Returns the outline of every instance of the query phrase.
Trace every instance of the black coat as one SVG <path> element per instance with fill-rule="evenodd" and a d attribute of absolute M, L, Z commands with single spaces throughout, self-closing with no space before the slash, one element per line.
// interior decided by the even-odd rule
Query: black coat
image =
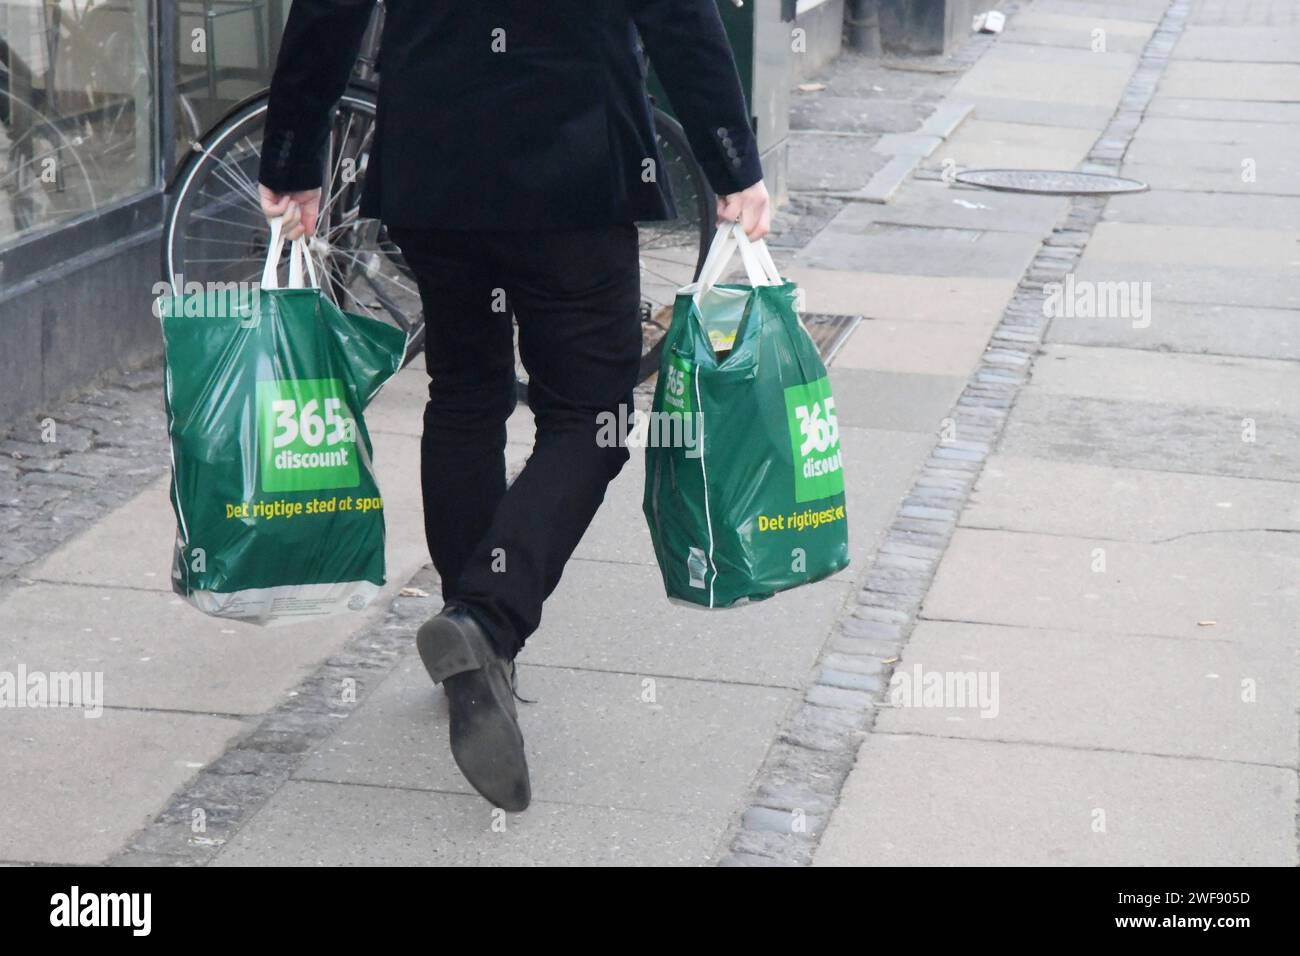
<path fill-rule="evenodd" d="M 362 212 L 398 226 L 470 229 L 564 228 L 669 218 L 674 214 L 666 176 L 646 176 L 660 167 L 642 69 L 634 44 L 637 31 L 714 191 L 734 193 L 762 179 L 760 161 L 731 52 L 713 0 L 390 0 L 379 55 L 380 84 L 377 135 L 367 170 Z M 350 75 L 375 0 L 293 0 L 273 80 L 260 171 L 261 182 L 280 192 L 320 186 L 328 118 Z"/>

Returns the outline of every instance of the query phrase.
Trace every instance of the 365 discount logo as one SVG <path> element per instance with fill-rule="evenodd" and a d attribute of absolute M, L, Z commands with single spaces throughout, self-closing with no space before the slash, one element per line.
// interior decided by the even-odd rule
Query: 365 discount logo
<path fill-rule="evenodd" d="M 792 386 L 784 390 L 792 445 L 795 474 L 795 499 L 800 503 L 841 494 L 844 489 L 837 417 L 828 377 L 823 377 L 809 384 Z"/>
<path fill-rule="evenodd" d="M 664 410 L 673 413 L 690 414 L 693 409 L 693 399 L 691 393 L 693 379 L 692 368 L 689 363 L 676 354 L 670 354 L 666 374 L 664 393 Z"/>
<path fill-rule="evenodd" d="M 305 380 L 259 382 L 257 392 L 261 482 L 262 492 L 309 491 L 357 486 L 360 480 L 357 452 L 356 422 L 346 401 L 344 386 L 336 379 L 309 379 Z"/>

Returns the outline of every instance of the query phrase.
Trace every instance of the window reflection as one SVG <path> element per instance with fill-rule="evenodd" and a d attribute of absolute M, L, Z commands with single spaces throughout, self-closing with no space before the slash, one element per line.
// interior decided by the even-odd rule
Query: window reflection
<path fill-rule="evenodd" d="M 152 0 L 0 0 L 0 243 L 92 211 L 138 191 L 153 182 L 153 120 L 151 69 Z"/>
<path fill-rule="evenodd" d="M 182 156 L 191 141 L 204 135 L 239 101 L 269 85 L 275 54 L 289 6 L 288 0 L 179 0 L 177 7 L 177 33 L 176 54 L 177 134 Z"/>

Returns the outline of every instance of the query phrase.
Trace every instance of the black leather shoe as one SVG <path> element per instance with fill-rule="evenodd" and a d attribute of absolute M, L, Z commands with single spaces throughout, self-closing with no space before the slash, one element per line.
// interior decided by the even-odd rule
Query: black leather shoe
<path fill-rule="evenodd" d="M 452 608 L 443 610 L 420 628 L 417 635 L 417 649 L 433 682 L 442 684 L 450 705 L 450 745 L 456 763 L 470 784 L 492 804 L 514 813 L 526 809 L 532 797 L 522 734 L 518 725 L 513 692 L 513 666 L 496 652 L 482 629 L 466 611 Z"/>

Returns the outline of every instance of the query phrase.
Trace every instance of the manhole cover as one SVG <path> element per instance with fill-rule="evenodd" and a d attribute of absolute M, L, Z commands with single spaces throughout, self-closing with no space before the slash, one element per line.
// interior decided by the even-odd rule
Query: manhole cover
<path fill-rule="evenodd" d="M 1128 193 L 1145 191 L 1150 187 L 1141 181 L 1106 175 L 1068 171 L 997 169 L 970 169 L 955 174 L 956 181 L 970 185 L 1001 191 L 1063 195 Z"/>

